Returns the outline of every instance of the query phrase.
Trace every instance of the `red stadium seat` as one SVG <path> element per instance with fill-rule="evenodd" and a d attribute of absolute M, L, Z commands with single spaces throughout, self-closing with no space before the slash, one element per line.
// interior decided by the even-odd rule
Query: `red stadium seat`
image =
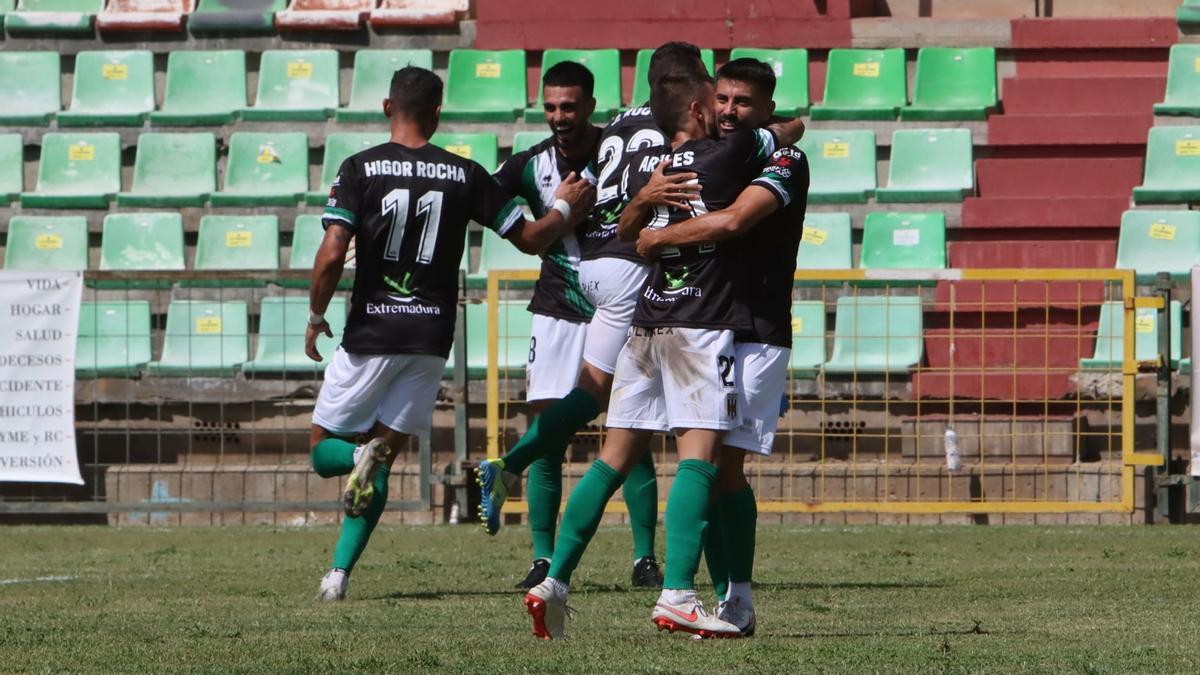
<path fill-rule="evenodd" d="M 293 0 L 287 9 L 275 15 L 276 28 L 282 31 L 291 30 L 307 31 L 312 30 L 358 30 L 362 27 L 365 17 L 374 9 L 377 0 Z"/>
<path fill-rule="evenodd" d="M 368 21 L 373 26 L 389 27 L 394 26 L 453 26 L 461 16 L 469 10 L 469 0 L 382 0 L 380 7 L 370 13 Z"/>
<path fill-rule="evenodd" d="M 110 0 L 105 10 L 97 16 L 96 25 L 100 31 L 181 31 L 184 27 L 184 17 L 194 9 L 194 0 Z"/>

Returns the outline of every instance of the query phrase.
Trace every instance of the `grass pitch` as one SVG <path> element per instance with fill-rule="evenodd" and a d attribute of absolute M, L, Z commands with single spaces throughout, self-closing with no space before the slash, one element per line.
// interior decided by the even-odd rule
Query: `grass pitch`
<path fill-rule="evenodd" d="M 759 614 L 759 635 L 749 640 L 698 642 L 656 631 L 648 620 L 655 592 L 628 588 L 630 537 L 624 528 L 603 528 L 576 576 L 570 641 L 543 643 L 532 638 L 518 593 L 510 589 L 527 565 L 527 532 L 508 527 L 494 540 L 467 526 L 380 528 L 351 581 L 349 602 L 323 606 L 313 600 L 336 535 L 335 529 L 23 527 L 0 530 L 0 671 L 146 672 L 155 671 L 261 672 L 274 671 L 546 671 L 805 672 L 944 671 L 1197 672 L 1200 668 L 1196 639 L 1200 616 L 1200 531 L 1187 527 L 860 527 L 836 528 L 760 527 L 756 603 Z"/>

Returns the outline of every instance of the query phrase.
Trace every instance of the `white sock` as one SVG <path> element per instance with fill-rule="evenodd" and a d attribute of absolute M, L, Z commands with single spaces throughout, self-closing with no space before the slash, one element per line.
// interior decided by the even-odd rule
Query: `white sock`
<path fill-rule="evenodd" d="M 354 448 L 353 455 L 353 459 L 354 465 L 358 463 L 365 449 L 365 445 L 360 445 Z"/>
<path fill-rule="evenodd" d="M 569 584 L 548 576 L 545 581 L 548 582 L 555 595 L 559 597 L 566 597 L 569 592 Z"/>
<path fill-rule="evenodd" d="M 666 603 L 675 605 L 685 603 L 694 599 L 697 592 L 693 589 L 680 590 L 674 589 L 664 589 L 660 596 L 660 600 Z"/>
<path fill-rule="evenodd" d="M 753 608 L 752 597 L 751 582 L 730 582 L 726 600 L 732 601 L 738 600 L 742 606 L 748 608 Z"/>

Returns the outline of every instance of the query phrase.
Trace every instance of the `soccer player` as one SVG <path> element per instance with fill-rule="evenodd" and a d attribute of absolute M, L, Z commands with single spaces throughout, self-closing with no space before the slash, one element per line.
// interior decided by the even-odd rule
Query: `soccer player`
<path fill-rule="evenodd" d="M 357 153 L 344 161 L 333 183 L 323 220 L 326 231 L 314 265 L 305 353 L 316 361 L 323 359 L 315 347 L 318 334 L 333 336 L 324 313 L 340 279 L 349 240 L 357 238 L 357 269 L 343 341 L 332 357 L 314 410 L 311 438 L 313 468 L 322 478 L 349 474 L 343 497 L 346 513 L 330 570 L 321 581 L 319 595 L 322 600 L 344 600 L 349 576 L 386 504 L 388 472 L 397 452 L 411 437 L 429 431 L 438 388 L 453 337 L 458 296 L 457 277 L 469 220 L 480 222 L 529 253 L 539 253 L 572 228 L 594 202 L 594 190 L 586 181 L 571 174 L 555 191 L 554 207 L 535 222 L 526 222 L 518 205 L 508 198 L 484 168 L 427 142 L 438 126 L 443 89 L 441 80 L 429 70 L 407 66 L 394 74 L 384 112 L 390 119 L 391 141 Z M 369 434 L 370 441 L 357 447 L 350 439 Z"/>
<path fill-rule="evenodd" d="M 607 407 L 617 355 L 624 344 L 638 297 L 648 270 L 632 242 L 620 242 L 616 236 L 616 223 L 626 200 L 623 177 L 630 158 L 640 150 L 665 145 L 665 138 L 654 122 L 648 104 L 626 111 L 606 127 L 600 137 L 595 172 L 598 177 L 597 203 L 575 240 L 582 260 L 578 266 L 578 284 L 586 301 L 594 310 L 582 336 L 582 359 L 575 357 L 576 368 L 559 361 L 554 365 L 563 374 L 571 374 L 574 389 L 545 409 L 518 443 L 503 458 L 481 462 L 478 472 L 482 489 L 481 517 L 489 534 L 498 532 L 502 505 L 524 468 L 530 466 L 529 496 L 530 526 L 534 537 L 535 561 L 521 587 L 530 589 L 543 581 L 549 568 L 561 490 L 561 461 L 571 437 Z M 647 452 L 630 471 L 623 490 L 634 536 L 634 565 L 630 580 L 634 586 L 659 588 L 663 581 L 654 552 L 655 531 L 658 515 L 657 481 L 651 453 Z M 654 50 L 647 75 L 651 85 L 668 72 L 706 74 L 698 46 L 672 41 Z M 551 100 L 569 93 L 545 80 L 543 97 L 552 130 L 556 123 L 552 115 L 562 116 L 561 106 Z M 543 502 L 535 486 L 548 481 L 551 474 L 559 481 Z M 544 533 L 550 534 L 544 544 L 538 544 Z"/>
<path fill-rule="evenodd" d="M 762 173 L 738 197 L 733 205 L 667 228 L 643 229 L 638 238 L 638 253 L 654 260 L 664 248 L 717 242 L 742 237 L 745 302 L 751 312 L 751 328 L 735 335 L 742 423 L 725 434 L 708 528 L 705 534 L 705 557 L 719 600 L 717 617 L 738 626 L 743 636 L 753 635 L 756 625 L 751 589 L 757 516 L 754 493 L 743 472 L 746 452 L 770 456 L 786 384 L 791 342 L 790 307 L 797 253 L 802 233 L 809 182 L 809 167 L 804 153 L 792 145 L 777 150 Z M 774 76 L 769 66 L 753 59 L 736 59 L 719 70 L 716 96 L 722 135 L 765 124 L 773 112 Z"/>
<path fill-rule="evenodd" d="M 570 577 L 600 520 L 605 504 L 644 451 L 653 431 L 674 432 L 681 463 L 666 506 L 667 559 L 664 589 L 651 616 L 658 626 L 708 637 L 740 635 L 737 627 L 708 614 L 695 593 L 694 575 L 698 567 L 710 491 L 716 475 L 721 435 L 739 421 L 733 332 L 750 324 L 748 312 L 740 303 L 740 257 L 736 246 L 711 244 L 663 251 L 649 275 L 637 304 L 628 340 L 617 359 L 608 423 L 610 430 L 599 458 L 571 494 L 548 579 L 526 595 L 526 606 L 533 619 L 535 635 L 546 638 L 562 637 Z M 768 130 L 740 130 L 718 141 L 713 84 L 708 77 L 669 74 L 654 84 L 651 106 L 654 119 L 670 141 L 670 148 L 641 151 L 630 162 L 629 191 L 633 198 L 621 215 L 617 235 L 632 240 L 642 226 L 666 227 L 690 216 L 729 206 L 745 186 L 758 175 L 777 142 Z M 652 172 L 694 173 L 702 194 L 688 201 L 688 209 L 654 206 L 638 193 Z M 802 122 L 794 120 L 782 126 L 786 143 L 794 142 L 804 130 Z"/>

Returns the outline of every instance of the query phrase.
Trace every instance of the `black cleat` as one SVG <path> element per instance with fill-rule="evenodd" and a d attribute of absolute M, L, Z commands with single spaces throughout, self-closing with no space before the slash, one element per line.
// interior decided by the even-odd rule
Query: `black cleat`
<path fill-rule="evenodd" d="M 516 585 L 516 588 L 526 590 L 531 589 L 540 584 L 546 579 L 550 566 L 550 561 L 540 557 L 533 562 L 526 577 Z"/>
<path fill-rule="evenodd" d="M 661 588 L 663 583 L 663 577 L 657 562 L 653 556 L 647 556 L 640 559 L 635 562 L 631 577 L 631 582 L 634 587 L 651 588 Z"/>

